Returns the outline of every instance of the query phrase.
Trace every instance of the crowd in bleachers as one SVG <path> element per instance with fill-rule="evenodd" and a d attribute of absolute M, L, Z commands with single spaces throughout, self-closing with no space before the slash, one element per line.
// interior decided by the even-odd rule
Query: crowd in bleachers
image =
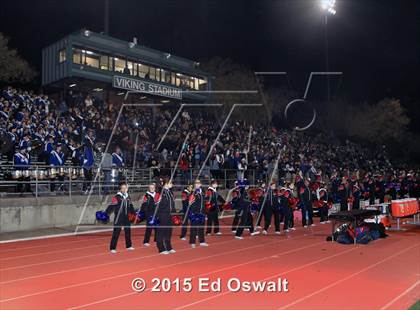
<path fill-rule="evenodd" d="M 204 166 L 204 175 L 210 178 L 221 178 L 220 169 L 228 169 L 234 172 L 238 179 L 243 179 L 252 170 L 256 179 L 269 179 L 273 170 L 280 150 L 281 154 L 278 164 L 280 174 L 274 178 L 289 182 L 298 174 L 311 178 L 321 178 L 326 181 L 336 175 L 356 178 L 360 180 L 375 175 L 384 175 L 390 182 L 409 178 L 418 181 L 418 173 L 393 166 L 383 146 L 371 149 L 347 140 L 343 142 L 324 133 L 300 132 L 277 128 L 268 124 L 251 125 L 234 119 L 228 122 L 207 161 Z M 114 127 L 121 103 L 107 103 L 93 96 L 70 91 L 61 102 L 55 102 L 46 95 L 9 87 L 1 91 L 0 100 L 1 150 L 3 161 L 14 165 L 15 169 L 23 169 L 35 161 L 51 166 L 83 166 L 85 179 L 92 180 L 92 169 L 104 155 L 104 148 Z M 156 177 L 175 165 L 185 137 L 189 133 L 189 139 L 183 147 L 179 168 L 187 182 L 190 168 L 201 168 L 220 129 L 224 120 L 224 116 L 217 117 L 206 114 L 202 111 L 184 111 L 175 122 L 159 148 L 158 144 L 172 120 L 176 110 L 128 107 L 123 110 L 110 144 L 108 167 L 131 167 L 135 156 L 135 167 L 150 168 Z"/>

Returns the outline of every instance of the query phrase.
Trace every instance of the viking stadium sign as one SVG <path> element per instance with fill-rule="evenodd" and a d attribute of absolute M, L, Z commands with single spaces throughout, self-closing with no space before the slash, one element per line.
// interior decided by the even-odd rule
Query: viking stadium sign
<path fill-rule="evenodd" d="M 149 82 L 138 79 L 134 79 L 120 76 L 113 76 L 113 87 L 133 91 L 135 91 L 161 96 L 178 99 L 182 99 L 182 93 L 181 89 L 177 88 Z"/>

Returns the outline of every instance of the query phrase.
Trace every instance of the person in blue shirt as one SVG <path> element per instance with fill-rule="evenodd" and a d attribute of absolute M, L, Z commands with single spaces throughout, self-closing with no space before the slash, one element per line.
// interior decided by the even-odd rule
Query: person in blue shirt
<path fill-rule="evenodd" d="M 60 173 L 60 167 L 63 167 L 65 163 L 65 156 L 63 152 L 62 151 L 62 145 L 58 143 L 54 150 L 52 150 L 49 156 L 49 162 L 52 169 L 49 171 L 53 171 L 55 173 L 50 175 L 50 187 L 51 193 L 55 191 L 56 184 L 57 185 L 61 188 L 63 187 L 64 178 L 64 174 Z M 58 182 L 55 181 L 58 180 Z"/>

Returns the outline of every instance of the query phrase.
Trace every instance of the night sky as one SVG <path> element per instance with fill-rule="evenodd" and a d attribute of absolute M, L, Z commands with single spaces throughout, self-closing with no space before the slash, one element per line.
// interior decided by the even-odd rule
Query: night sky
<path fill-rule="evenodd" d="M 298 91 L 303 90 L 309 71 L 325 71 L 324 19 L 319 0 L 138 0 L 134 1 L 110 0 L 110 35 L 127 40 L 137 37 L 140 44 L 202 62 L 214 56 L 228 57 L 256 71 L 288 71 L 289 81 Z M 328 18 L 328 30 L 330 70 L 344 72 L 338 91 L 343 95 L 356 101 L 374 102 L 387 96 L 400 98 L 413 116 L 418 120 L 420 115 L 420 12 L 420 1 L 412 0 L 337 0 L 337 14 Z M 84 28 L 99 32 L 103 30 L 103 0 L 41 1 L 3 0 L 0 12 L 0 31 L 10 37 L 12 46 L 18 49 L 23 56 L 39 70 L 41 63 L 41 48 L 71 32 Z"/>

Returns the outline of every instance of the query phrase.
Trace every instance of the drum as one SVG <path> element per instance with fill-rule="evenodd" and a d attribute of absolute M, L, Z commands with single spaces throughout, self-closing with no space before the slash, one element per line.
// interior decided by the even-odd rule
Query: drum
<path fill-rule="evenodd" d="M 60 176 L 64 176 L 66 173 L 66 168 L 65 167 L 61 167 L 57 170 L 59 170 L 59 174 Z"/>
<path fill-rule="evenodd" d="M 49 171 L 49 177 L 51 178 L 55 178 L 57 174 L 57 172 L 58 172 L 56 168 L 50 168 Z"/>
<path fill-rule="evenodd" d="M 79 168 L 78 170 L 78 174 L 82 179 L 84 176 L 84 169 L 83 168 Z"/>
<path fill-rule="evenodd" d="M 31 171 L 31 176 L 33 179 L 37 179 L 38 177 L 38 169 L 35 169 Z"/>
<path fill-rule="evenodd" d="M 78 174 L 78 170 L 75 168 L 68 168 L 67 173 L 67 175 L 69 179 L 71 178 L 73 180 L 77 179 Z"/>
<path fill-rule="evenodd" d="M 37 170 L 38 180 L 43 180 L 45 179 L 47 174 L 46 170 L 42 169 L 43 170 Z"/>
<path fill-rule="evenodd" d="M 19 179 L 22 175 L 22 170 L 14 170 L 12 173 L 12 178 L 15 179 Z"/>
<path fill-rule="evenodd" d="M 30 178 L 31 174 L 31 171 L 29 170 L 23 170 L 22 173 L 24 178 Z"/>

